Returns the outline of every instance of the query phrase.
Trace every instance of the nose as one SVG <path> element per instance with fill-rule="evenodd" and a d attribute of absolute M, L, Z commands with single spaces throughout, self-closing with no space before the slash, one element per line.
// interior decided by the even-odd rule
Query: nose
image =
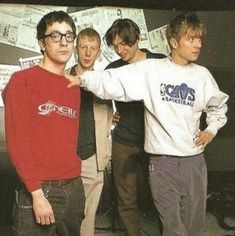
<path fill-rule="evenodd" d="M 61 45 L 65 45 L 65 47 L 68 43 L 66 39 L 66 37 L 67 36 L 63 35 L 60 42 Z"/>
<path fill-rule="evenodd" d="M 116 50 L 114 50 L 118 53 L 116 54 L 120 54 L 121 53 L 123 49 L 122 45 L 118 44 L 116 47 Z"/>
<path fill-rule="evenodd" d="M 202 47 L 202 43 L 201 38 L 197 38 L 195 41 L 195 47 L 200 48 Z"/>
<path fill-rule="evenodd" d="M 89 49 L 86 49 L 86 56 L 90 56 L 91 54 L 91 49 L 87 48 Z"/>

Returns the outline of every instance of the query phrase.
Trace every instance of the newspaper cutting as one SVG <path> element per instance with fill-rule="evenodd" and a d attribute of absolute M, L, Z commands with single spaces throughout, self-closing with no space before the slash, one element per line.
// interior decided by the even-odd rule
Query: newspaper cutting
<path fill-rule="evenodd" d="M 26 58 L 22 58 L 22 56 L 19 60 L 19 64 L 21 68 L 22 69 L 26 69 L 34 66 L 39 64 L 41 61 L 43 57 L 44 56 L 40 55 L 38 56 L 30 57 Z M 76 63 L 74 54 L 73 54 L 68 62 L 67 62 L 65 70 L 66 69 L 67 69 L 71 67 Z"/>
<path fill-rule="evenodd" d="M 12 74 L 16 71 L 20 70 L 20 66 L 12 65 L 8 65 L 0 64 L 0 107 L 4 107 L 3 106 L 2 96 L 1 95 L 3 90 L 9 81 Z"/>
<path fill-rule="evenodd" d="M 67 7 L 48 6 L 32 5 L 2 4 L 0 4 L 0 42 L 28 50 L 39 53 L 40 51 L 36 37 L 36 27 L 39 21 L 43 16 L 51 11 L 58 10 L 62 10 L 67 11 Z"/>
<path fill-rule="evenodd" d="M 39 56 L 24 58 L 21 57 L 19 60 L 19 62 L 21 69 L 26 69 L 34 66 L 39 64 L 41 61 L 43 57 L 41 54 L 40 56 Z"/>
<path fill-rule="evenodd" d="M 171 52 L 170 47 L 167 40 L 166 33 L 167 25 L 165 25 L 149 32 L 149 39 L 151 47 L 151 51 L 157 53 L 161 53 L 167 55 Z"/>

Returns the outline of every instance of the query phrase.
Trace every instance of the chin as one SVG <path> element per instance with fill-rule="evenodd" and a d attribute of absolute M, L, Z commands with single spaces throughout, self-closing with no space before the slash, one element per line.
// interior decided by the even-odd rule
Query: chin
<path fill-rule="evenodd" d="M 128 62 L 129 60 L 129 58 L 124 57 L 120 59 L 124 60 L 122 61 Z"/>
<path fill-rule="evenodd" d="M 67 63 L 69 61 L 70 57 L 62 57 L 57 59 L 59 60 L 57 61 L 60 61 L 62 63 Z"/>
<path fill-rule="evenodd" d="M 198 59 L 199 55 L 197 55 L 193 57 L 193 61 L 196 61 Z"/>
<path fill-rule="evenodd" d="M 198 57 L 194 58 L 190 58 L 192 59 L 188 61 L 193 62 L 197 61 Z"/>

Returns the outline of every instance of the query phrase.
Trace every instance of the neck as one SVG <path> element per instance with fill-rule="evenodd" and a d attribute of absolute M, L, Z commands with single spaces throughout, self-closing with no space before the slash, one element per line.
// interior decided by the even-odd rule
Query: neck
<path fill-rule="evenodd" d="M 46 70 L 55 74 L 60 75 L 64 75 L 64 71 L 65 71 L 66 64 L 53 63 L 53 62 L 48 60 L 44 58 L 43 58 L 41 62 L 39 63 L 39 67 L 40 66 Z"/>
<path fill-rule="evenodd" d="M 142 51 L 139 49 L 138 48 L 133 58 L 128 61 L 128 63 L 133 63 L 146 59 L 147 57 L 146 53 Z"/>
<path fill-rule="evenodd" d="M 185 66 L 189 64 L 191 62 L 179 56 L 178 54 L 174 53 L 174 51 L 172 51 L 171 56 L 172 61 L 176 64 L 178 65 Z"/>
<path fill-rule="evenodd" d="M 75 68 L 76 73 L 78 74 L 82 74 L 86 71 L 90 71 L 93 70 L 93 67 L 86 68 L 84 67 L 79 63 L 78 63 Z"/>

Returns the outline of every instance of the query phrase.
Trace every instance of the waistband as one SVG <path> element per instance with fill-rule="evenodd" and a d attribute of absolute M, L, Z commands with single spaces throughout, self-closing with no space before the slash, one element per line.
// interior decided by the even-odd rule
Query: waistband
<path fill-rule="evenodd" d="M 79 179 L 81 177 L 78 177 L 69 179 L 61 180 L 47 180 L 41 181 L 42 186 L 43 185 L 46 184 L 44 185 L 59 186 L 66 185 L 71 183 Z"/>
<path fill-rule="evenodd" d="M 195 155 L 183 156 L 170 155 L 160 154 L 153 154 L 149 153 L 147 154 L 151 157 L 164 157 L 169 158 L 182 159 L 193 158 L 203 155 L 203 152 Z"/>

